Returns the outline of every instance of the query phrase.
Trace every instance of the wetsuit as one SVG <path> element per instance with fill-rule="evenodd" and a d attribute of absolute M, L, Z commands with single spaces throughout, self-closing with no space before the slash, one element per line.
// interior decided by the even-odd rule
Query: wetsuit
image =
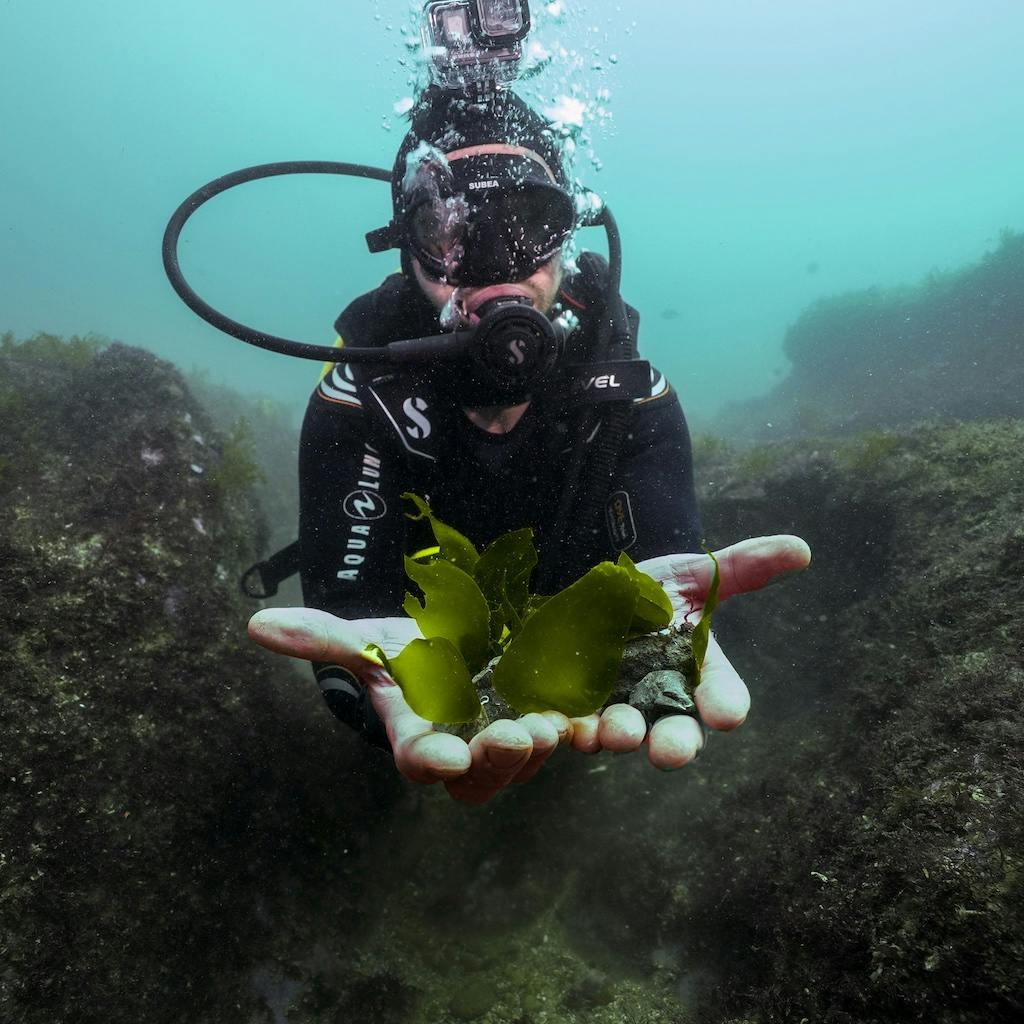
<path fill-rule="evenodd" d="M 309 401 L 300 444 L 300 555 L 305 604 L 345 618 L 400 616 L 406 585 L 402 556 L 433 543 L 425 523 L 410 522 L 401 494 L 411 492 L 427 497 L 436 515 L 468 536 L 480 548 L 508 530 L 532 526 L 543 566 L 548 561 L 556 589 L 564 587 L 596 563 L 626 550 L 635 561 L 670 553 L 700 550 L 702 536 L 694 488 L 689 434 L 678 399 L 664 377 L 653 371 L 650 390 L 633 401 L 632 419 L 606 504 L 604 528 L 568 562 L 548 544 L 568 463 L 583 456 L 574 446 L 569 428 L 574 411 L 550 396 L 536 396 L 512 432 L 497 435 L 479 429 L 466 418 L 443 376 L 384 375 L 361 365 L 338 364 L 328 368 Z M 346 308 L 334 325 L 344 344 L 363 347 L 440 333 L 437 313 L 412 280 L 396 274 Z M 589 358 L 596 335 L 605 266 L 592 257 L 580 263 L 586 270 L 567 278 L 557 301 L 579 318 L 565 358 L 579 363 Z M 317 665 L 314 670 L 333 713 L 379 746 L 387 740 L 357 679 L 339 666 Z M 639 318 L 629 309 L 634 333 Z M 598 443 L 600 429 L 586 443 Z"/>

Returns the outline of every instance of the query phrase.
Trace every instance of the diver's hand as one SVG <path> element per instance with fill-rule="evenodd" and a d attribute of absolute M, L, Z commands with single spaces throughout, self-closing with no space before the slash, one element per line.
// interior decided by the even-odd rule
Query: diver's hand
<path fill-rule="evenodd" d="M 413 712 L 399 686 L 384 669 L 363 652 L 369 643 L 375 643 L 390 657 L 398 654 L 407 643 L 421 635 L 414 620 L 407 618 L 345 620 L 316 609 L 292 608 L 260 610 L 249 622 L 249 634 L 253 640 L 272 651 L 305 660 L 337 664 L 351 671 L 367 688 L 376 711 L 385 726 L 398 770 L 411 781 L 427 785 L 443 781 L 453 798 L 482 804 L 509 784 L 529 781 L 559 744 L 571 742 L 573 730 L 568 718 L 560 713 L 529 714 L 516 721 L 499 719 L 467 743 L 458 737 L 435 731 L 432 723 Z"/>
<path fill-rule="evenodd" d="M 704 732 L 696 719 L 681 714 L 659 719 L 648 733 L 642 713 L 627 704 L 611 705 L 601 713 L 574 720 L 573 747 L 588 753 L 609 750 L 622 753 L 638 749 L 647 738 L 649 760 L 664 771 L 679 768 L 693 760 L 704 744 Z M 719 600 L 761 589 L 784 574 L 807 567 L 811 558 L 809 546 L 799 537 L 784 535 L 749 539 L 716 552 L 720 571 Z M 710 636 L 700 684 L 693 696 L 703 723 L 712 730 L 727 731 L 742 725 L 750 708 L 750 695 L 745 685 L 714 638 Z M 713 561 L 703 553 L 661 556 L 638 564 L 638 568 L 661 582 L 668 594 L 675 610 L 674 622 L 698 623 L 713 577 Z"/>

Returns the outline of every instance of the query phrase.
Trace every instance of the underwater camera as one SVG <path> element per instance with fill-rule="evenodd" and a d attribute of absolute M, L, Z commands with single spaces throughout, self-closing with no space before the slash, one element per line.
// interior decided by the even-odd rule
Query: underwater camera
<path fill-rule="evenodd" d="M 530 31 L 531 21 L 527 0 L 429 0 L 425 5 L 422 32 L 425 51 L 431 59 L 432 75 L 437 83 L 449 88 L 478 83 L 514 81 L 522 55 L 522 41 Z"/>

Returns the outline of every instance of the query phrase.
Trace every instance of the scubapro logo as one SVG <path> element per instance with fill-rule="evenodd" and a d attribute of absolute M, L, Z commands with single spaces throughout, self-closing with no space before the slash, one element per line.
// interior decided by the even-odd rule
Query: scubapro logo
<path fill-rule="evenodd" d="M 516 366 L 524 365 L 525 359 L 526 342 L 522 339 L 515 339 L 508 344 L 511 362 Z"/>
<path fill-rule="evenodd" d="M 406 399 L 403 405 L 403 410 L 412 425 L 405 428 L 406 433 L 415 440 L 426 439 L 430 434 L 432 429 L 431 422 L 422 414 L 428 410 L 427 402 L 420 397 Z"/>
<path fill-rule="evenodd" d="M 380 496 L 365 490 L 351 492 L 346 498 L 343 507 L 346 515 L 351 519 L 369 521 L 380 519 L 387 513 L 387 507 L 385 502 Z"/>

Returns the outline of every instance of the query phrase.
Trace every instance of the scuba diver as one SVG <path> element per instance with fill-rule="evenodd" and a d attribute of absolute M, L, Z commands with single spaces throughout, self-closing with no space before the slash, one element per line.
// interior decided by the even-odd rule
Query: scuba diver
<path fill-rule="evenodd" d="M 306 408 L 300 447 L 300 519 L 298 544 L 258 567 L 269 593 L 297 565 L 306 609 L 263 609 L 250 621 L 250 636 L 270 650 L 311 661 L 329 709 L 373 744 L 391 751 L 399 772 L 415 783 L 443 782 L 453 798 L 483 804 L 508 784 L 530 780 L 560 744 L 588 753 L 635 751 L 646 743 L 650 762 L 665 771 L 686 765 L 703 749 L 707 729 L 732 730 L 746 718 L 750 695 L 712 636 L 696 697 L 696 710 L 650 716 L 624 703 L 576 720 L 554 711 L 494 722 L 466 743 L 415 714 L 387 672 L 365 652 L 374 643 L 392 657 L 419 634 L 415 621 L 403 615 L 404 558 L 430 543 L 428 523 L 411 521 L 401 495 L 410 492 L 427 498 L 435 515 L 482 548 L 509 530 L 532 527 L 540 556 L 534 590 L 554 594 L 596 564 L 624 552 L 666 588 L 679 621 L 697 622 L 711 583 L 714 562 L 702 549 L 688 428 L 675 391 L 636 351 L 639 315 L 619 298 L 617 233 L 607 209 L 569 180 L 558 133 L 510 87 L 530 18 L 525 0 L 433 0 L 425 6 L 425 35 L 435 62 L 434 82 L 420 95 L 391 172 L 392 220 L 366 237 L 371 251 L 399 250 L 402 270 L 348 305 L 335 322 L 337 343 Z M 806 566 L 810 552 L 798 537 L 747 540 L 717 553 L 721 599 L 762 587 L 780 574 Z M 610 234 L 609 261 L 586 250 L 570 259 L 578 228 L 602 222 Z"/>

